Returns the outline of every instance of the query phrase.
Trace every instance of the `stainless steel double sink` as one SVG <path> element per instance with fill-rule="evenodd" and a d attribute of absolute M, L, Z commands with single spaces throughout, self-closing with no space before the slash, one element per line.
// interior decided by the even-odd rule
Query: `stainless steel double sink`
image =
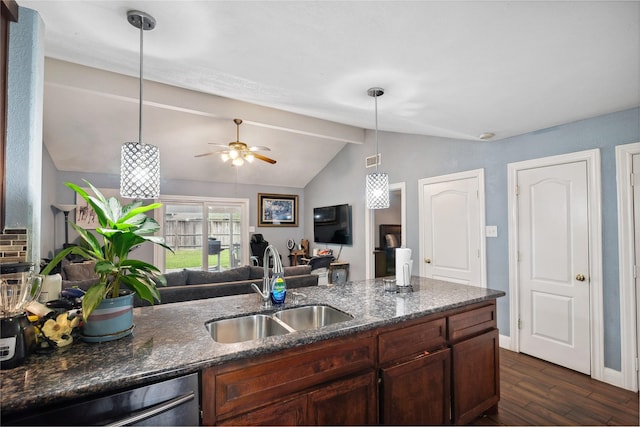
<path fill-rule="evenodd" d="M 207 322 L 206 326 L 214 341 L 221 343 L 236 343 L 274 336 L 284 335 L 292 332 L 319 328 L 354 319 L 354 316 L 327 305 L 308 305 L 280 310 L 272 314 L 255 314 L 239 317 L 216 320 Z"/>

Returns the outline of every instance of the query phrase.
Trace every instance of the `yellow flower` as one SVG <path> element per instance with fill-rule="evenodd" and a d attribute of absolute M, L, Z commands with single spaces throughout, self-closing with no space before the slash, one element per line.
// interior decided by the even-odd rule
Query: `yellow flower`
<path fill-rule="evenodd" d="M 72 343 L 73 340 L 71 335 L 72 329 L 78 325 L 79 321 L 79 316 L 70 321 L 66 312 L 57 316 L 56 320 L 50 319 L 45 322 L 42 328 L 42 332 L 46 337 L 55 342 L 59 346 L 65 346 Z"/>

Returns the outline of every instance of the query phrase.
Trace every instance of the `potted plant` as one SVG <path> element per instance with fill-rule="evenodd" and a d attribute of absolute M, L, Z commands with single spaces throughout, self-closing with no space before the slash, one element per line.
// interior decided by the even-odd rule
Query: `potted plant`
<path fill-rule="evenodd" d="M 151 304 L 161 299 L 156 284 L 166 285 L 166 280 L 157 267 L 143 261 L 129 258 L 130 250 L 146 242 L 159 245 L 173 252 L 164 242 L 163 238 L 151 235 L 160 228 L 158 223 L 145 213 L 161 206 L 160 202 L 144 206 L 142 201 L 137 200 L 123 207 L 115 197 L 105 198 L 100 191 L 87 181 L 83 180 L 95 195 L 91 195 L 82 188 L 72 183 L 64 183 L 82 197 L 94 211 L 100 225 L 95 231 L 101 238 L 102 242 L 90 231 L 70 222 L 71 226 L 76 230 L 84 242 L 83 246 L 69 246 L 58 253 L 41 273 L 46 275 L 69 254 L 76 254 L 95 262 L 95 272 L 98 277 L 98 282 L 88 288 L 82 299 L 82 314 L 85 322 L 82 333 L 86 341 L 105 341 L 120 338 L 131 333 L 133 318 L 132 311 L 134 293 Z M 114 318 L 114 313 L 121 314 L 113 330 L 103 329 L 101 318 Z M 122 285 L 132 291 L 128 293 L 120 289 Z M 99 315 L 100 310 L 106 310 L 105 315 Z M 104 309 L 100 307 L 105 305 L 111 306 Z M 123 298 L 123 302 L 113 303 Z"/>

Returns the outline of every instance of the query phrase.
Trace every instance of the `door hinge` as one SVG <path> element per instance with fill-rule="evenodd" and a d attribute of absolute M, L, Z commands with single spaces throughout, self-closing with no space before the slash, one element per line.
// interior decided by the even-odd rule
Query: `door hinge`
<path fill-rule="evenodd" d="M 519 185 L 516 185 L 515 188 L 515 195 L 518 196 L 519 196 Z"/>
<path fill-rule="evenodd" d="M 635 371 L 639 371 L 640 369 L 639 364 L 639 360 L 636 356 L 635 361 Z"/>
<path fill-rule="evenodd" d="M 637 277 L 637 265 L 634 265 L 633 268 L 633 278 L 636 279 Z"/>
<path fill-rule="evenodd" d="M 522 329 L 522 323 L 521 319 L 518 319 L 517 323 L 517 327 L 519 330 Z"/>

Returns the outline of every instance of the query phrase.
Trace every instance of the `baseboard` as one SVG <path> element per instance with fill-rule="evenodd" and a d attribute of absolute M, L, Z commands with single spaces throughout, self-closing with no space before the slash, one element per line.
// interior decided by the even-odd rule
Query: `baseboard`
<path fill-rule="evenodd" d="M 618 387 L 633 391 L 637 391 L 638 390 L 633 390 L 633 386 L 629 384 L 625 384 L 624 378 L 621 371 L 617 371 L 610 368 L 604 367 L 602 372 L 603 374 L 602 381 L 608 384 Z"/>
<path fill-rule="evenodd" d="M 512 350 L 511 345 L 511 338 L 512 337 L 500 334 L 499 335 L 499 346 L 502 348 L 509 349 L 507 350 Z"/>

